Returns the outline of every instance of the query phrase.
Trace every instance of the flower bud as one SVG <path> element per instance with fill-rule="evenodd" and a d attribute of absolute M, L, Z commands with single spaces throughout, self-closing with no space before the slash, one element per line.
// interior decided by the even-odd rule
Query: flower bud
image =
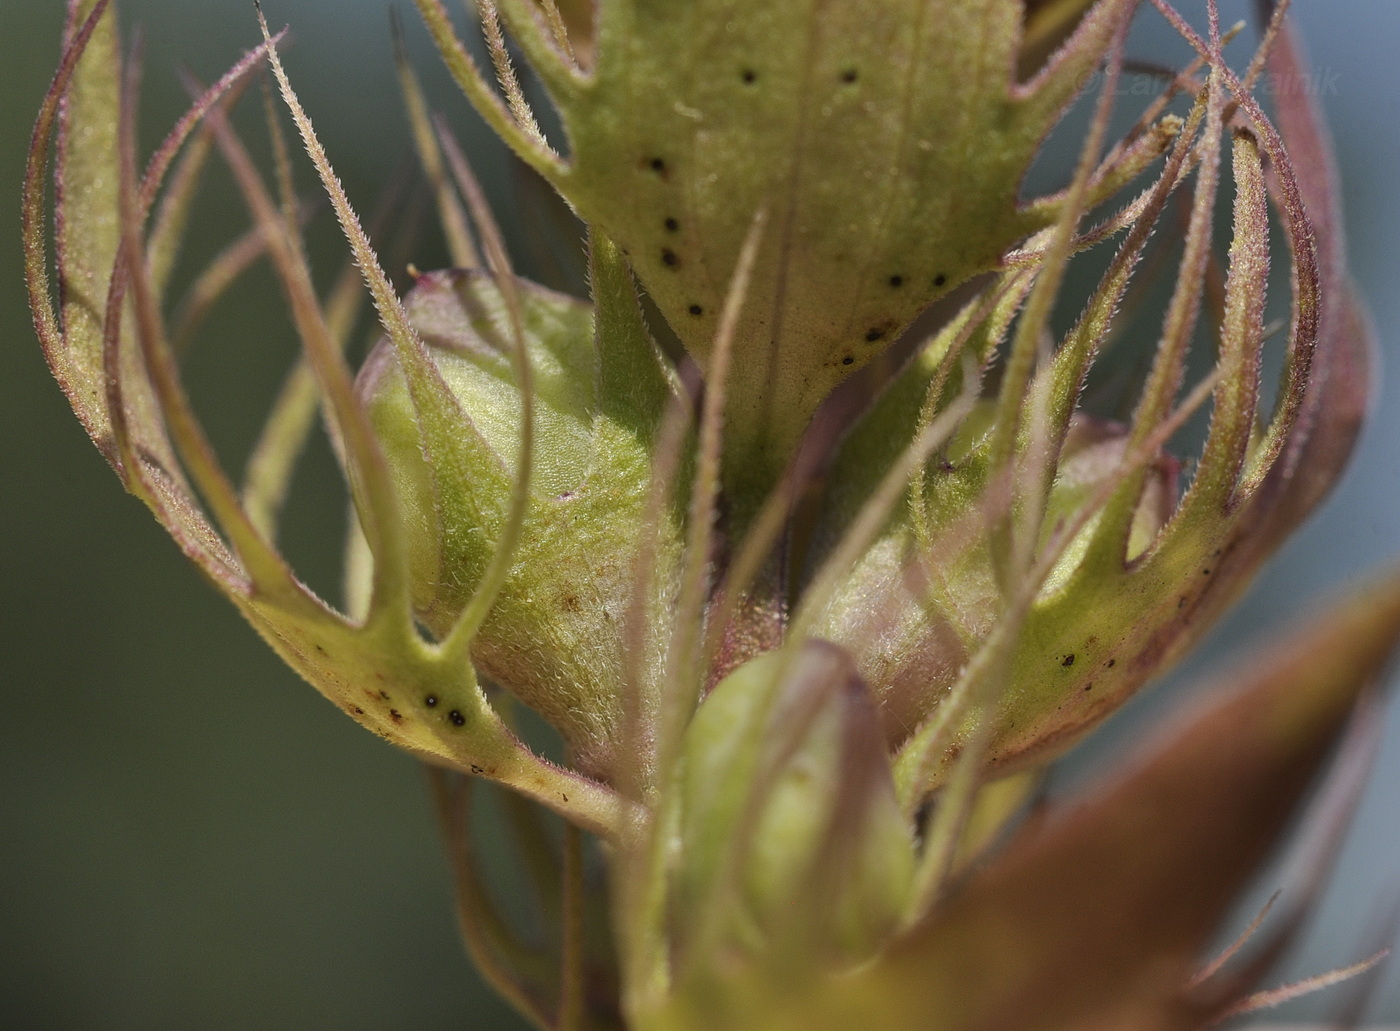
<path fill-rule="evenodd" d="M 792 962 L 794 955 L 817 965 L 848 965 L 868 957 L 894 929 L 906 903 L 915 858 L 909 825 L 898 809 L 876 706 L 847 653 L 828 642 L 810 641 L 798 650 L 768 653 L 752 660 L 721 681 L 701 705 L 685 737 L 679 793 L 679 855 L 672 882 L 677 948 L 689 968 L 715 974 L 753 964 Z"/>
<path fill-rule="evenodd" d="M 988 439 L 993 405 L 980 402 L 941 456 L 938 475 L 925 481 L 921 508 L 907 502 L 841 585 L 814 632 L 846 647 L 880 705 L 885 734 L 891 746 L 899 746 L 938 706 L 1003 613 L 1005 603 L 995 575 L 988 528 L 993 514 L 984 507 L 988 491 Z M 1056 532 L 1074 524 L 1085 507 L 1094 505 L 1094 490 L 1124 458 L 1128 428 L 1106 420 L 1077 414 L 1067 433 L 1047 502 L 1041 544 L 1047 546 Z M 1133 522 L 1129 550 L 1134 557 L 1145 549 L 1169 517 L 1177 496 L 1177 460 L 1159 453 Z M 1047 578 L 1041 593 L 1048 599 L 1070 583 L 1098 524 L 1089 517 L 1078 530 Z M 1094 606 L 1091 590 L 1080 588 L 1079 605 Z M 1050 656 L 1068 674 L 1063 651 Z M 837 494 L 846 486 L 839 479 L 847 470 L 838 466 Z"/>
<path fill-rule="evenodd" d="M 597 244 L 598 330 L 591 306 L 522 281 L 515 284 L 533 381 L 534 443 L 528 506 L 513 567 L 471 649 L 481 671 L 542 715 L 563 734 L 581 768 L 598 775 L 609 771 L 623 713 L 618 687 L 626 680 L 622 643 L 651 472 L 650 440 L 669 387 L 646 336 L 625 273 L 605 243 Z M 433 447 L 391 343 L 383 340 L 368 360 L 358 382 L 396 480 L 405 513 L 415 615 L 434 636 L 445 636 L 471 599 L 501 539 L 519 475 L 523 396 L 510 358 L 511 332 L 506 301 L 490 276 L 477 270 L 424 274 L 407 300 L 406 311 L 459 410 L 449 434 L 466 443 L 467 462 L 454 462 Z M 658 577 L 668 576 L 670 556 L 662 540 Z M 616 366 L 625 360 L 628 376 L 619 376 Z"/>

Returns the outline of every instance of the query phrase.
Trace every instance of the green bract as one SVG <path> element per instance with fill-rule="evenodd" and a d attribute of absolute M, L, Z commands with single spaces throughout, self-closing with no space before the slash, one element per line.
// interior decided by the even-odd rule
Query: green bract
<path fill-rule="evenodd" d="M 1098 5 L 1055 59 L 1025 84 L 1015 80 L 1022 5 L 1018 0 L 930 5 L 919 0 L 890 0 L 836 5 L 786 0 L 694 0 L 688 4 L 635 0 L 598 5 L 595 62 L 584 72 L 553 41 L 539 10 L 525 0 L 498 5 L 560 113 L 570 158 L 561 162 L 525 123 L 506 136 L 588 222 L 615 239 L 687 350 L 708 370 L 728 280 L 754 212 L 766 209 L 771 219 L 735 334 L 735 363 L 752 371 L 728 384 L 727 483 L 742 504 L 756 504 L 791 455 L 814 411 L 837 384 L 880 352 L 933 300 L 974 275 L 993 270 L 1009 248 L 1056 218 L 1057 202 L 1021 203 L 1019 185 L 1046 135 L 1093 68 L 1132 5 L 1120 1 Z M 453 55 L 441 0 L 417 0 L 441 44 Z M 482 89 L 463 79 L 474 100 Z"/>
<path fill-rule="evenodd" d="M 420 275 L 401 298 L 337 179 L 270 34 L 190 109 L 140 173 L 133 88 L 108 0 L 72 0 L 62 63 L 40 115 L 25 184 L 25 251 L 34 321 L 55 377 L 119 478 L 286 661 L 349 716 L 430 764 L 453 862 L 462 928 L 478 966 L 524 1015 L 546 1029 L 983 1031 L 1199 1028 L 1252 1004 L 1258 968 L 1192 975 L 1230 900 L 1267 852 L 1400 633 L 1396 573 L 1311 622 L 1279 656 L 1250 668 L 1216 708 L 1195 710 L 1142 761 L 1075 808 L 1011 830 L 1048 764 L 1194 642 L 1336 480 L 1364 415 L 1369 371 L 1365 317 L 1347 282 L 1328 148 L 1306 96 L 1281 90 L 1270 113 L 1253 96 L 1261 75 L 1302 76 L 1281 4 L 1264 10 L 1256 56 L 1234 71 L 1214 2 L 1202 35 L 1163 0 L 1153 4 L 1197 53 L 1112 141 L 1132 0 L 477 0 L 492 85 L 439 0 L 416 1 L 454 76 L 480 115 L 587 225 L 589 298 L 565 296 L 518 275 L 465 156 L 399 56 L 414 140 L 455 268 Z M 211 152 L 228 164 L 254 228 L 201 283 L 227 282 L 256 254 L 273 264 L 303 347 L 238 487 L 223 468 L 184 391 L 177 358 L 212 301 L 198 289 L 181 305 L 165 296 L 194 195 Z M 254 70 L 268 65 L 352 252 L 345 275 L 324 298 L 313 285 L 285 159 L 270 189 L 226 116 Z M 276 546 L 278 515 L 319 411 L 345 475 L 352 512 L 344 601 L 337 607 L 302 585 Z M 502 785 L 541 926 L 526 934 L 498 904 L 473 850 L 469 778 Z M 1093 111 L 1065 189 L 1031 200 L 1021 182 L 1049 132 L 1090 80 Z M 518 735 L 514 700 L 544 719 L 562 744 L 559 764 Z M 379 340 L 357 370 L 345 358 L 367 286 Z M 52 296 L 44 203 L 49 150 L 55 150 L 58 300 Z M 1165 307 L 1143 320 L 1134 275 L 1170 269 Z M 1080 253 L 1113 244 L 1088 287 L 1070 288 Z M 1228 250 L 1215 248 L 1224 179 L 1233 183 Z M 1182 432 L 1199 410 L 1210 414 L 1199 445 Z M 1278 344 L 1268 295 L 1287 292 Z M 528 100 L 544 92 L 558 119 L 538 119 Z"/>

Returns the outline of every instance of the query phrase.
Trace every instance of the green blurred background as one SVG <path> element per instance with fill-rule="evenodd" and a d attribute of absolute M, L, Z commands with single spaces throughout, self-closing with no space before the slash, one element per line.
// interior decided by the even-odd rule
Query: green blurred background
<path fill-rule="evenodd" d="M 481 986 L 462 953 L 451 919 L 446 872 L 417 764 L 353 725 L 283 668 L 225 602 L 201 582 L 139 503 L 123 496 L 46 373 L 24 306 L 17 227 L 18 191 L 31 122 L 58 55 L 62 0 L 0 0 L 0 191 L 16 214 L 0 234 L 0 817 L 0 1027 L 31 1029 L 356 1029 L 521 1027 Z M 1351 254 L 1388 358 L 1400 351 L 1400 76 L 1392 53 L 1400 34 L 1400 6 L 1388 0 L 1300 0 L 1295 6 L 1321 77 L 1346 179 Z M 386 38 L 387 0 L 266 0 L 270 20 L 296 29 L 288 65 L 356 204 L 368 209 L 407 147 Z M 1312 604 L 1328 589 L 1396 554 L 1400 529 L 1400 387 L 1378 383 L 1378 413 L 1340 490 L 1262 577 L 1256 589 L 1176 681 Z M 230 464 L 236 467 L 295 346 L 268 278 L 253 275 L 228 301 L 191 358 L 190 386 Z M 1392 713 L 1385 748 L 1326 902 L 1284 976 L 1315 972 L 1358 959 L 1379 914 L 1400 895 L 1400 722 Z M 257 40 L 248 0 L 122 0 L 125 25 L 144 25 L 148 58 L 146 126 L 165 127 L 178 113 L 177 61 L 209 80 Z M 287 527 L 288 547 L 312 583 L 333 593 L 344 516 L 324 454 L 307 465 Z M 480 129 L 450 89 L 409 10 L 409 45 L 430 88 L 472 141 Z M 1079 763 L 1095 761 L 1163 710 L 1161 691 L 1126 711 Z M 201 220 L 192 250 L 207 255 L 245 222 L 232 207 Z M 472 144 L 499 207 L 519 200 L 497 152 Z M 1400 976 L 1388 975 L 1376 1015 L 1400 1022 Z M 324 216 L 314 252 L 322 280 L 337 271 Z M 1278 1014 L 1293 1020 L 1326 1010 L 1323 999 Z M 442 259 L 428 241 L 411 256 L 426 268 Z M 1224 0 L 1225 20 L 1247 16 L 1248 4 Z"/>

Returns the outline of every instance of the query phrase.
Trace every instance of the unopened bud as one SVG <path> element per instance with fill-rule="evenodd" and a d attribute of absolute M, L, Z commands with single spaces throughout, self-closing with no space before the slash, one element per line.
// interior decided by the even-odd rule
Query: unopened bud
<path fill-rule="evenodd" d="M 677 922 L 686 937 L 677 944 L 686 962 L 717 970 L 748 962 L 780 962 L 793 956 L 821 964 L 850 964 L 868 957 L 894 929 L 906 902 L 915 857 L 909 827 L 899 810 L 875 704 L 847 653 L 831 644 L 813 640 L 797 651 L 762 654 L 724 679 L 703 702 L 686 735 L 680 823 L 680 857 L 673 884 Z"/>

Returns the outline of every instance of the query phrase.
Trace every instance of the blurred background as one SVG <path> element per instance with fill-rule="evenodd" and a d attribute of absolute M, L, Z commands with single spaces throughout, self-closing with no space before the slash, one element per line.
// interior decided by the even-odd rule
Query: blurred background
<path fill-rule="evenodd" d="M 0 190 L 15 217 L 0 235 L 0 822 L 0 1025 L 25 1029 L 414 1029 L 523 1027 L 479 982 L 453 929 L 447 875 L 421 772 L 413 761 L 356 727 L 290 673 L 184 561 L 140 503 L 123 496 L 45 370 L 24 303 L 17 225 L 19 188 L 31 123 L 58 57 L 62 0 L 0 0 Z M 1400 70 L 1394 59 L 1400 5 L 1387 0 L 1297 0 L 1296 7 L 1339 147 L 1353 269 L 1377 323 L 1384 366 L 1400 360 Z M 1245 602 L 1171 681 L 1128 708 L 1073 761 L 1079 772 L 1120 751 L 1124 740 L 1156 720 L 1172 688 L 1249 642 L 1261 640 L 1400 548 L 1400 375 L 1378 379 L 1376 415 L 1340 488 L 1260 578 Z M 367 211 L 406 153 L 407 139 L 387 40 L 387 0 L 265 0 L 270 21 L 296 30 L 287 64 L 355 203 Z M 1380 921 L 1400 900 L 1400 711 L 1392 704 L 1383 752 L 1321 908 L 1278 980 L 1324 971 L 1363 957 Z M 190 386 L 229 465 L 238 469 L 295 346 L 272 281 L 254 273 L 222 305 L 189 361 Z M 179 65 L 211 80 L 258 38 L 248 0 L 121 0 L 125 26 L 144 26 L 147 57 L 145 136 L 151 144 L 180 111 Z M 305 465 L 285 530 L 289 550 L 312 585 L 335 596 L 344 515 L 324 448 Z M 406 3 L 408 47 L 435 100 L 462 130 L 498 208 L 537 208 L 447 81 Z M 247 224 L 233 204 L 197 222 L 190 258 L 206 258 Z M 318 277 L 328 282 L 340 266 L 334 231 L 323 211 L 311 236 Z M 1400 968 L 1392 965 L 1374 1005 L 1375 1020 L 1400 1023 Z M 520 252 L 522 270 L 567 282 L 567 257 Z M 1133 56 L 1156 56 L 1166 33 L 1148 12 Z M 1328 1012 L 1327 994 L 1278 1011 L 1276 1018 L 1301 1022 Z M 431 233 L 407 257 L 426 269 L 444 260 Z M 1226 23 L 1251 13 L 1243 0 L 1223 0 Z M 228 185 L 215 176 L 204 195 L 217 198 Z"/>

